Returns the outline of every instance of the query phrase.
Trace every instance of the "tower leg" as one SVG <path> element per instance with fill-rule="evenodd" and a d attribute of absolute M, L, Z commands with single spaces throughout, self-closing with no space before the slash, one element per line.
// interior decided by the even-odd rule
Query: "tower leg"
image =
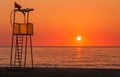
<path fill-rule="evenodd" d="M 32 67 L 33 69 L 33 57 L 32 46 L 32 38 L 30 34 L 30 43 L 31 53 L 31 57 Z"/>
<path fill-rule="evenodd" d="M 25 49 L 25 53 L 24 64 L 24 68 L 26 65 L 26 60 L 27 48 L 27 36 L 26 34 L 26 40 Z"/>
<path fill-rule="evenodd" d="M 13 49 L 14 39 L 14 35 L 12 35 L 12 39 L 11 50 L 10 62 L 10 67 L 12 67 L 12 61 Z"/>

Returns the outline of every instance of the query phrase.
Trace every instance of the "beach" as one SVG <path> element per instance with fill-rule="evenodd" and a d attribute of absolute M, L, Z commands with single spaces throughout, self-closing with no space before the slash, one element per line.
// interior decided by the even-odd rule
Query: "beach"
<path fill-rule="evenodd" d="M 4 67 L 0 67 L 0 77 L 120 77 L 120 69 L 104 69 L 88 68 L 28 68 L 30 67 L 24 68 L 14 68 Z"/>

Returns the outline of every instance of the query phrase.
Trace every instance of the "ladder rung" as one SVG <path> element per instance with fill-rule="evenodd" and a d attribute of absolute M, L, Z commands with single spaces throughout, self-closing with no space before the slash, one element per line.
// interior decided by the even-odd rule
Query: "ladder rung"
<path fill-rule="evenodd" d="M 21 49 L 15 49 L 18 50 L 23 50 Z"/>
<path fill-rule="evenodd" d="M 17 47 L 22 46 L 23 46 L 23 43 L 17 43 Z"/>
<path fill-rule="evenodd" d="M 18 54 L 22 54 L 22 52 L 16 52 L 16 56 Z"/>
<path fill-rule="evenodd" d="M 22 47 L 18 47 L 20 48 L 16 48 L 16 50 L 22 49 Z"/>
<path fill-rule="evenodd" d="M 22 57 L 14 57 L 18 60 L 19 59 L 22 59 Z"/>
<path fill-rule="evenodd" d="M 19 53 L 23 52 L 19 50 L 21 49 L 15 51 L 18 53 L 21 52 Z"/>
<path fill-rule="evenodd" d="M 22 54 L 22 52 L 16 52 L 16 54 Z"/>
<path fill-rule="evenodd" d="M 23 50 L 19 48 L 20 49 L 15 49 L 18 50 Z"/>
<path fill-rule="evenodd" d="M 23 37 L 17 37 L 16 39 L 18 40 L 19 39 L 23 39 Z"/>
<path fill-rule="evenodd" d="M 22 49 L 16 49 L 16 52 L 22 52 Z"/>
<path fill-rule="evenodd" d="M 17 38 L 23 38 L 23 36 L 17 36 Z"/>
<path fill-rule="evenodd" d="M 24 45 L 22 44 L 24 43 L 20 42 L 16 44 L 18 44 L 18 47 L 20 45 Z"/>
<path fill-rule="evenodd" d="M 20 54 L 16 54 L 16 56 L 22 56 L 22 53 L 18 53 Z"/>
<path fill-rule="evenodd" d="M 20 36 L 16 36 L 19 37 L 24 37 L 22 36 L 18 35 Z"/>
<path fill-rule="evenodd" d="M 23 45 L 23 43 L 18 43 L 18 47 Z"/>
<path fill-rule="evenodd" d="M 22 47 L 23 43 L 19 43 L 17 44 L 19 48 L 20 44 Z"/>
<path fill-rule="evenodd" d="M 16 49 L 24 46 L 21 45 L 23 44 L 20 44 L 16 47 Z"/>
<path fill-rule="evenodd" d="M 16 55 L 16 58 L 22 57 L 22 55 Z"/>
<path fill-rule="evenodd" d="M 23 52 L 16 52 L 16 54 L 20 54 L 19 53 L 21 54 Z"/>
<path fill-rule="evenodd" d="M 16 58 L 22 58 L 22 55 L 16 55 Z"/>
<path fill-rule="evenodd" d="M 21 53 L 23 52 L 16 51 L 16 53 Z"/>
<path fill-rule="evenodd" d="M 20 37 L 18 38 L 17 36 L 16 40 L 21 40 L 24 39 Z"/>
<path fill-rule="evenodd" d="M 20 63 L 23 61 L 15 61 L 15 63 L 19 64 Z"/>
<path fill-rule="evenodd" d="M 15 61 L 18 61 L 22 59 L 20 58 L 16 58 L 17 60 Z"/>
<path fill-rule="evenodd" d="M 19 58 L 17 57 L 14 59 L 19 60 L 23 58 L 21 57 Z"/>
<path fill-rule="evenodd" d="M 18 54 L 22 54 L 22 52 L 16 52 L 16 56 Z"/>
<path fill-rule="evenodd" d="M 16 54 L 16 56 L 20 56 L 19 57 L 23 55 L 21 54 Z"/>
<path fill-rule="evenodd" d="M 16 54 L 21 54 L 23 52 L 16 52 Z"/>
<path fill-rule="evenodd" d="M 15 59 L 20 60 L 18 59 L 22 59 L 22 57 L 15 57 Z"/>
<path fill-rule="evenodd" d="M 23 40 L 17 40 L 17 42 L 23 42 Z"/>
<path fill-rule="evenodd" d="M 22 56 L 22 54 L 16 54 L 16 56 Z"/>
<path fill-rule="evenodd" d="M 16 40 L 20 39 L 24 39 L 21 37 L 17 37 Z"/>
<path fill-rule="evenodd" d="M 22 42 L 24 41 L 20 40 L 15 43 L 18 43 Z"/>
<path fill-rule="evenodd" d="M 15 62 L 21 62 L 22 60 L 23 59 L 16 58 Z"/>

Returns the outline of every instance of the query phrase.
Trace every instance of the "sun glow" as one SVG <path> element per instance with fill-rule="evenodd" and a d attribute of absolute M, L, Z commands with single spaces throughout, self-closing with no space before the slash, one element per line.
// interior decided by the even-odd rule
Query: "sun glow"
<path fill-rule="evenodd" d="M 77 36 L 76 40 L 77 39 L 79 41 L 83 38 L 81 36 Z"/>

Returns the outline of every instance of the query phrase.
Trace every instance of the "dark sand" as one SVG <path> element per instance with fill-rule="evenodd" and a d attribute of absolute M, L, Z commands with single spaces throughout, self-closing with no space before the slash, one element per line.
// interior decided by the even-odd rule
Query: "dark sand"
<path fill-rule="evenodd" d="M 0 67 L 0 77 L 120 77 L 120 69 L 98 69 L 88 68 L 90 69 L 86 68 L 87 69 L 81 68 L 20 68 L 22 69 L 15 68 L 9 68 L 5 67 L 7 68 Z"/>

